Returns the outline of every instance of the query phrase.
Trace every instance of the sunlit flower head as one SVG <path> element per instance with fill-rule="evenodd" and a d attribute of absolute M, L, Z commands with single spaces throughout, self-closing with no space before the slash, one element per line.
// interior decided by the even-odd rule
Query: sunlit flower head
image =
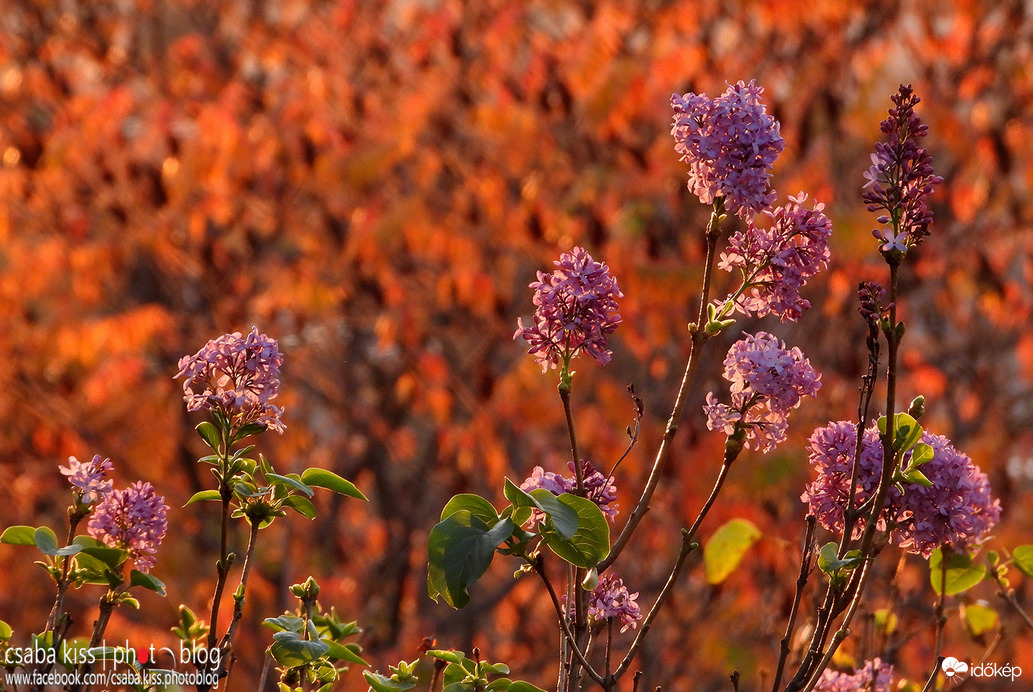
<path fill-rule="evenodd" d="M 744 338 L 734 343 L 726 355 L 723 375 L 731 384 L 731 406 L 719 402 L 713 392 L 708 393 L 704 410 L 708 419 L 707 425 L 710 430 L 720 430 L 729 436 L 735 434 L 737 428 L 746 431 L 745 447 L 754 446 L 761 451 L 769 451 L 785 439 L 788 415 L 792 409 L 797 408 L 804 396 L 815 396 L 821 385 L 820 376 L 799 348 L 786 349 L 785 344 L 771 334 L 760 332 L 755 335 L 744 334 Z"/>
<path fill-rule="evenodd" d="M 105 478 L 106 473 L 113 467 L 109 459 L 102 459 L 100 455 L 95 455 L 89 462 L 81 462 L 74 456 L 70 456 L 68 460 L 68 466 L 59 466 L 60 472 L 67 478 L 80 502 L 87 504 L 101 500 L 112 492 L 113 481 Z"/>
<path fill-rule="evenodd" d="M 281 421 L 282 410 L 269 402 L 277 396 L 282 358 L 276 340 L 258 332 L 254 327 L 245 338 L 238 332 L 226 334 L 210 341 L 194 355 L 180 358 L 178 377 L 184 377 L 184 397 L 189 411 L 205 410 L 222 413 L 237 428 L 249 424 L 258 424 L 281 433 L 285 427 Z"/>
<path fill-rule="evenodd" d="M 637 627 L 637 621 L 643 617 L 636 600 L 638 593 L 630 593 L 621 578 L 610 572 L 601 576 L 598 584 L 590 593 L 587 613 L 590 626 L 612 619 L 621 623 L 621 632 Z"/>
<path fill-rule="evenodd" d="M 919 441 L 932 447 L 933 458 L 919 467 L 932 486 L 910 483 L 903 484 L 903 492 L 895 486 L 889 488 L 887 505 L 880 516 L 879 529 L 892 527 L 891 542 L 907 551 L 927 557 L 937 548 L 949 545 L 961 552 L 977 548 L 1000 518 L 1000 502 L 993 497 L 987 476 L 965 455 L 957 451 L 946 437 L 925 432 Z M 844 531 L 844 514 L 849 498 L 857 431 L 856 422 L 839 421 L 815 430 L 809 441 L 809 460 L 819 475 L 807 486 L 802 498 L 821 525 L 829 531 L 840 532 Z M 854 502 L 861 505 L 876 492 L 882 469 L 883 449 L 877 428 L 873 425 L 864 431 Z M 859 536 L 865 525 L 862 519 L 855 527 L 855 536 Z M 904 455 L 904 464 L 910 459 L 911 451 Z"/>
<path fill-rule="evenodd" d="M 727 271 L 739 270 L 747 288 L 735 299 L 735 308 L 740 312 L 761 317 L 769 313 L 777 315 L 783 322 L 798 320 L 811 303 L 800 295 L 801 288 L 828 263 L 830 255 L 828 242 L 831 234 L 831 223 L 823 212 L 824 205 L 819 203 L 809 210 L 803 206 L 808 197 L 802 192 L 796 197 L 790 197 L 787 204 L 762 214 L 771 220 L 763 228 L 750 221 L 745 229 L 736 231 L 730 238 L 727 250 L 722 253 L 718 266 Z"/>
<path fill-rule="evenodd" d="M 95 507 L 87 528 L 88 534 L 110 546 L 126 549 L 138 570 L 148 572 L 155 562 L 155 554 L 167 532 L 167 507 L 162 496 L 157 495 L 149 482 L 137 482 L 126 488 L 113 490 Z"/>
<path fill-rule="evenodd" d="M 576 247 L 569 253 L 564 253 L 554 263 L 557 268 L 550 274 L 538 272 L 536 281 L 529 284 L 534 291 L 535 313 L 532 324 L 525 326 L 520 319 L 513 339 L 522 338 L 530 344 L 528 353 L 533 354 L 542 366 L 543 372 L 566 362 L 582 351 L 591 355 L 602 365 L 609 364 L 612 354 L 608 346 L 608 339 L 621 321 L 616 299 L 624 297 L 607 265 L 596 261 L 582 248 Z"/>
<path fill-rule="evenodd" d="M 894 105 L 889 111 L 889 117 L 880 124 L 885 140 L 876 144 L 876 152 L 871 156 L 872 166 L 863 174 L 866 180 L 862 198 L 868 205 L 868 211 L 883 212 L 877 221 L 884 226 L 873 233 L 880 242 L 880 249 L 885 255 L 896 256 L 921 243 L 934 217 L 927 205 L 927 198 L 943 179 L 934 174 L 929 152 L 918 145 L 918 140 L 927 135 L 928 130 L 914 110 L 920 99 L 915 95 L 911 85 L 901 85 L 892 98 Z"/>
<path fill-rule="evenodd" d="M 771 206 L 775 196 L 769 182 L 771 167 L 785 144 L 780 134 L 778 122 L 768 114 L 760 97 L 763 90 L 752 81 L 746 83 L 739 81 L 714 100 L 703 94 L 687 93 L 681 96 L 673 95 L 671 101 L 674 112 L 671 132 L 675 140 L 675 150 L 689 167 L 688 187 L 705 204 L 711 204 L 719 197 L 724 197 L 726 210 L 745 219 Z"/>

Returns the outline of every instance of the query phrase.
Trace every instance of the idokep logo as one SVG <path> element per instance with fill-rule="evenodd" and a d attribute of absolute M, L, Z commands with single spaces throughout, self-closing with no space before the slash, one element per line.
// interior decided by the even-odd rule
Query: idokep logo
<path fill-rule="evenodd" d="M 953 657 L 947 657 L 942 662 L 941 669 L 947 678 L 959 683 L 965 678 L 966 673 L 975 678 L 1008 678 L 1013 682 L 1022 675 L 1022 668 L 1018 666 L 1012 666 L 1009 662 L 1002 665 L 994 663 L 982 663 L 970 666 L 965 662 Z"/>
<path fill-rule="evenodd" d="M 946 657 L 942 662 L 941 669 L 946 677 L 956 682 L 960 682 L 964 679 L 964 675 L 968 672 L 969 667 L 964 661 L 960 661 L 953 657 Z"/>

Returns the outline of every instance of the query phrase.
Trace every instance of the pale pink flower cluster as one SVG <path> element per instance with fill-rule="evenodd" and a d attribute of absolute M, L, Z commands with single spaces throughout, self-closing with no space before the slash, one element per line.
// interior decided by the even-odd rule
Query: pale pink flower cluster
<path fill-rule="evenodd" d="M 88 462 L 81 462 L 74 456 L 69 457 L 68 466 L 59 466 L 60 472 L 67 478 L 80 502 L 87 504 L 102 500 L 112 491 L 113 481 L 105 478 L 107 472 L 113 467 L 109 459 L 103 459 L 98 453 Z"/>
<path fill-rule="evenodd" d="M 876 658 L 870 661 L 866 661 L 864 666 L 852 674 L 830 670 L 824 672 L 814 688 L 814 692 L 891 692 L 892 688 L 893 666 Z"/>
<path fill-rule="evenodd" d="M 602 365 L 609 364 L 612 354 L 608 346 L 608 339 L 621 321 L 616 299 L 624 297 L 606 263 L 596 262 L 587 251 L 580 247 L 574 247 L 570 253 L 564 253 L 554 263 L 557 268 L 550 274 L 538 272 L 536 281 L 529 285 L 534 291 L 535 314 L 532 324 L 525 326 L 520 319 L 513 339 L 522 338 L 530 344 L 528 352 L 536 357 L 544 372 L 566 362 L 583 350 L 591 355 Z"/>
<path fill-rule="evenodd" d="M 87 528 L 88 534 L 110 546 L 126 549 L 138 570 L 146 572 L 154 565 L 156 552 L 167 532 L 167 507 L 162 496 L 157 495 L 151 484 L 146 482 L 136 482 L 127 488 L 113 490 L 95 507 Z"/>
<path fill-rule="evenodd" d="M 643 617 L 636 600 L 638 593 L 630 593 L 621 578 L 612 573 L 608 573 L 601 576 L 598 584 L 590 593 L 587 613 L 590 625 L 602 623 L 612 619 L 621 622 L 621 632 L 637 627 L 637 621 Z"/>
<path fill-rule="evenodd" d="M 932 448 L 933 458 L 918 468 L 932 483 L 930 487 L 912 483 L 903 484 L 903 494 L 896 486 L 889 488 L 887 505 L 880 516 L 879 528 L 892 527 L 891 541 L 906 551 L 928 558 L 934 549 L 949 545 L 961 552 L 977 548 L 1000 518 L 1001 507 L 998 499 L 993 497 L 987 476 L 965 455 L 956 450 L 946 437 L 924 432 L 920 441 Z M 807 488 L 801 499 L 808 504 L 809 510 L 828 531 L 841 532 L 845 529 L 844 514 L 849 498 L 857 431 L 856 422 L 840 421 L 815 430 L 809 441 L 809 460 L 819 475 Z M 883 448 L 877 429 L 874 425 L 864 431 L 854 502 L 861 505 L 875 493 L 882 470 Z M 863 519 L 854 529 L 858 536 L 864 526 Z M 908 464 L 911 452 L 906 452 L 903 463 Z"/>
<path fill-rule="evenodd" d="M 825 205 L 818 203 L 810 210 L 803 206 L 808 196 L 801 191 L 798 196 L 789 198 L 788 203 L 771 211 L 765 211 L 763 215 L 769 217 L 770 223 L 762 228 L 751 220 L 745 228 L 732 234 L 726 251 L 722 253 L 718 266 L 727 271 L 739 270 L 746 282 L 744 291 L 735 299 L 735 309 L 744 314 L 751 314 L 761 317 L 770 313 L 776 315 L 783 321 L 796 321 L 811 304 L 799 294 L 806 282 L 828 264 L 830 255 L 828 243 L 831 232 L 831 223 L 823 211 Z"/>
<path fill-rule="evenodd" d="M 193 356 L 185 356 L 179 362 L 179 371 L 175 377 L 185 377 L 183 385 L 184 395 L 188 411 L 207 410 L 221 413 L 237 428 L 250 424 L 258 424 L 281 433 L 285 427 L 281 421 L 282 410 L 269 402 L 277 396 L 282 358 L 276 340 L 258 332 L 257 328 L 253 328 L 245 338 L 238 332 L 226 334 L 210 341 Z"/>
<path fill-rule="evenodd" d="M 785 146 L 777 121 L 769 114 L 760 98 L 763 89 L 753 81 L 746 83 L 740 81 L 730 87 L 719 97 L 712 99 L 704 94 L 687 93 L 681 96 L 673 95 L 671 101 L 674 112 L 671 132 L 675 140 L 675 148 L 689 168 L 688 188 L 705 204 L 711 204 L 719 197 L 724 197 L 726 210 L 745 219 L 762 210 L 770 207 L 775 197 L 769 183 L 770 171 L 774 162 Z"/>
<path fill-rule="evenodd" d="M 754 335 L 744 334 L 744 338 L 734 343 L 726 355 L 723 375 L 731 384 L 731 406 L 719 402 L 713 392 L 708 393 L 704 409 L 708 419 L 707 425 L 710 430 L 720 430 L 731 437 L 740 429 L 746 432 L 745 448 L 752 444 L 762 452 L 770 451 L 785 439 L 788 415 L 792 409 L 797 408 L 803 396 L 815 396 L 821 385 L 820 376 L 799 348 L 786 349 L 784 343 L 766 331 Z"/>

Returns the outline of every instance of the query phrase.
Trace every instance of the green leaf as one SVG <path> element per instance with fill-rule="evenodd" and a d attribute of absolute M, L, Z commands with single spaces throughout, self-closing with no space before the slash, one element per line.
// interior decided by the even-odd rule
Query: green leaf
<path fill-rule="evenodd" d="M 923 443 L 918 443 L 913 446 L 912 454 L 908 463 L 908 468 L 913 469 L 932 460 L 934 456 L 934 450 L 930 445 Z"/>
<path fill-rule="evenodd" d="M 933 486 L 933 482 L 926 477 L 923 472 L 916 468 L 910 468 L 905 475 L 905 480 L 913 484 L 917 484 L 925 487 L 929 487 Z"/>
<path fill-rule="evenodd" d="M 578 497 L 572 494 L 566 494 L 559 496 L 554 495 L 551 491 L 544 489 L 535 489 L 530 494 L 535 500 L 539 509 L 546 513 L 549 527 L 557 533 L 564 539 L 572 539 L 579 529 L 580 515 L 578 508 L 560 498 L 565 497 Z M 591 501 L 585 500 L 597 508 Z M 577 498 L 583 500 L 586 498 Z"/>
<path fill-rule="evenodd" d="M 1025 576 L 1033 577 L 1033 545 L 1022 545 L 1015 548 L 1012 555 L 1014 564 Z"/>
<path fill-rule="evenodd" d="M 467 510 L 459 510 L 440 522 L 431 530 L 428 540 L 428 594 L 434 601 L 441 595 L 449 605 L 456 609 L 464 607 L 469 601 L 468 587 L 480 578 L 492 561 L 497 546 L 511 536 L 516 528 L 510 519 L 503 519 L 491 527 Z"/>
<path fill-rule="evenodd" d="M 737 567 L 747 551 L 762 535 L 759 529 L 750 521 L 737 517 L 727 522 L 717 529 L 704 546 L 703 556 L 705 577 L 708 584 L 718 584 L 725 580 Z"/>
<path fill-rule="evenodd" d="M 922 435 L 923 431 L 915 418 L 906 413 L 901 412 L 894 415 L 894 432 L 893 449 L 900 451 L 907 451 L 919 441 Z M 884 416 L 878 420 L 878 426 L 880 433 L 885 433 L 886 417 Z"/>
<path fill-rule="evenodd" d="M 977 638 L 996 627 L 998 622 L 998 613 L 991 607 L 979 604 L 971 604 L 962 606 L 962 614 L 965 625 L 969 633 L 973 638 Z"/>
<path fill-rule="evenodd" d="M 199 435 L 212 450 L 218 452 L 221 441 L 221 436 L 217 427 L 212 423 L 208 421 L 204 421 L 197 425 L 195 429 Z"/>
<path fill-rule="evenodd" d="M 430 657 L 461 665 L 468 660 L 464 653 L 460 651 L 450 650 L 429 650 L 425 652 Z"/>
<path fill-rule="evenodd" d="M 36 546 L 35 535 L 36 527 L 21 525 L 8 527 L 0 536 L 0 543 L 15 545 L 19 545 Z"/>
<path fill-rule="evenodd" d="M 416 686 L 416 682 L 412 680 L 399 681 L 378 673 L 373 673 L 369 671 L 363 671 L 363 676 L 370 685 L 370 692 L 406 692 L 412 689 Z"/>
<path fill-rule="evenodd" d="M 300 633 L 303 629 L 305 625 L 305 621 L 303 618 L 289 614 L 285 614 L 274 618 L 266 618 L 263 622 L 264 625 L 278 631 L 290 631 Z"/>
<path fill-rule="evenodd" d="M 303 640 L 299 634 L 289 631 L 280 631 L 273 635 L 273 643 L 270 648 L 270 652 L 279 665 L 286 667 L 296 667 L 311 663 L 325 656 L 330 647 L 322 641 Z"/>
<path fill-rule="evenodd" d="M 546 692 L 545 690 L 529 683 L 522 681 L 515 681 L 508 687 L 508 692 Z"/>
<path fill-rule="evenodd" d="M 218 490 L 212 489 L 200 491 L 192 495 L 190 499 L 182 506 L 185 507 L 197 502 L 202 501 L 216 501 L 221 500 L 221 494 Z"/>
<path fill-rule="evenodd" d="M 0 621 L 0 642 L 5 642 L 9 640 L 13 634 L 13 631 L 9 624 L 4 621 Z"/>
<path fill-rule="evenodd" d="M 533 491 L 534 497 L 541 502 L 544 496 L 538 493 L 541 492 L 555 498 L 556 502 L 563 505 L 573 511 L 576 517 L 576 530 L 569 538 L 559 531 L 555 520 L 541 533 L 545 542 L 553 552 L 566 561 L 578 567 L 587 568 L 593 567 L 606 556 L 610 548 L 609 525 L 598 505 L 588 499 L 566 493 L 556 497 L 545 489 Z"/>
<path fill-rule="evenodd" d="M 131 571 L 130 586 L 141 586 L 157 593 L 162 596 L 166 596 L 166 591 L 164 583 L 155 576 L 134 569 Z"/>
<path fill-rule="evenodd" d="M 442 511 L 439 521 L 443 521 L 449 516 L 461 510 L 465 510 L 482 521 L 490 527 L 499 521 L 499 516 L 493 505 L 487 499 L 475 494 L 457 494 L 448 501 Z"/>
<path fill-rule="evenodd" d="M 349 662 L 368 667 L 369 665 L 358 653 L 348 646 L 336 642 L 323 639 L 322 641 L 327 644 L 329 648 L 327 654 L 329 657 Z"/>
<path fill-rule="evenodd" d="M 309 486 L 327 489 L 340 494 L 363 500 L 368 500 L 356 487 L 353 483 L 330 471 L 314 467 L 305 470 L 301 475 L 301 481 Z"/>
<path fill-rule="evenodd" d="M 852 569 L 858 565 L 863 561 L 858 550 L 847 551 L 843 559 L 838 558 L 838 544 L 834 542 L 828 542 L 819 551 L 818 566 L 823 573 L 830 574 L 844 568 Z"/>
<path fill-rule="evenodd" d="M 44 554 L 54 556 L 64 556 L 73 555 L 82 550 L 81 546 L 74 544 L 63 547 L 58 547 L 57 537 L 53 530 L 47 527 L 38 527 L 34 533 L 35 546 Z"/>
<path fill-rule="evenodd" d="M 942 570 L 943 560 L 942 549 L 935 549 L 930 558 L 930 581 L 935 593 L 951 595 L 963 592 L 979 583 L 986 576 L 986 566 L 982 564 L 973 564 L 971 557 L 966 554 L 951 552 L 947 562 L 946 577 L 944 582 Z"/>
<path fill-rule="evenodd" d="M 129 553 L 124 549 L 108 546 L 96 539 L 89 536 L 81 535 L 73 538 L 73 544 L 83 546 L 77 557 L 77 561 L 85 566 L 93 564 L 88 560 L 83 560 L 83 555 L 93 557 L 102 564 L 102 569 L 115 569 L 127 559 Z"/>
<path fill-rule="evenodd" d="M 275 485 L 285 485 L 295 489 L 310 497 L 314 496 L 314 490 L 308 485 L 296 479 L 274 473 L 268 472 L 265 475 L 266 479 L 271 481 Z"/>
<path fill-rule="evenodd" d="M 289 507 L 307 518 L 312 519 L 316 518 L 316 509 L 312 502 L 306 497 L 298 495 L 290 495 L 282 501 L 282 505 Z"/>

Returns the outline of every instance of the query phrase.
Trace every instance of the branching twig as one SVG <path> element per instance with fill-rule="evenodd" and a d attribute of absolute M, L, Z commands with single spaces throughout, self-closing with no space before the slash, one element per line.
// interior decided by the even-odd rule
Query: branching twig
<path fill-rule="evenodd" d="M 720 225 L 723 218 L 723 197 L 718 197 L 706 233 L 707 247 L 699 310 L 696 323 L 692 327 L 692 333 L 689 356 L 676 399 L 644 489 L 629 518 L 606 558 L 599 563 L 597 570 L 601 573 L 610 567 L 623 550 L 642 518 L 649 509 L 649 504 L 660 479 L 662 470 L 671 452 L 672 444 L 678 429 L 683 410 L 700 364 L 700 352 L 703 345 L 709 338 L 705 326 L 717 244 L 721 232 Z"/>
<path fill-rule="evenodd" d="M 807 582 L 812 566 L 816 517 L 809 513 L 806 519 L 807 525 L 800 571 L 796 584 L 796 589 L 784 637 L 780 643 L 780 654 L 772 688 L 772 692 L 776 692 L 781 682 L 784 669 L 790 650 L 790 643 L 804 588 Z"/>

